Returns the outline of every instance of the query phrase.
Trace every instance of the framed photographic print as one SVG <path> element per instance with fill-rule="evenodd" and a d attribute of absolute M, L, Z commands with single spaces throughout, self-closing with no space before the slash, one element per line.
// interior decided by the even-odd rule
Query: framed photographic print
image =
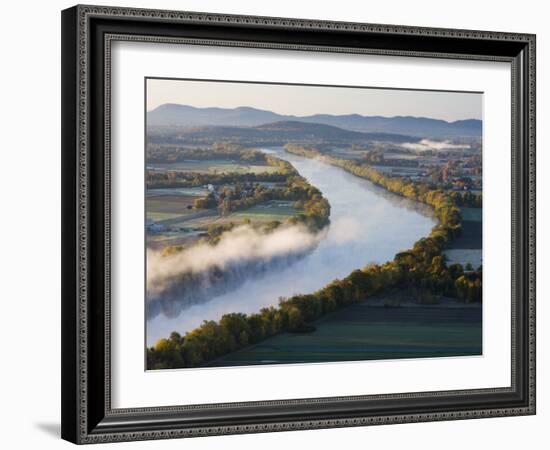
<path fill-rule="evenodd" d="M 62 225 L 62 437 L 76 443 L 88 443 L 535 414 L 535 35 L 89 6 L 76 6 L 62 12 Z"/>

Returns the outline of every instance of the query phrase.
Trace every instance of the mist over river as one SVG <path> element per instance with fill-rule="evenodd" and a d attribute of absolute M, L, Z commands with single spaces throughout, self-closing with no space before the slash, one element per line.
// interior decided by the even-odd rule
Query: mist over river
<path fill-rule="evenodd" d="M 288 161 L 313 185 L 319 188 L 331 206 L 330 224 L 328 232 L 316 246 L 302 258 L 291 261 L 286 265 L 278 265 L 260 277 L 252 277 L 231 291 L 181 310 L 178 315 L 169 317 L 161 313 L 147 319 L 147 346 L 153 345 L 159 338 L 166 337 L 174 330 L 182 334 L 197 327 L 205 320 L 218 320 L 223 314 L 232 312 L 253 313 L 264 307 L 278 304 L 278 298 L 313 292 L 337 278 L 343 278 L 352 271 L 372 263 L 382 263 L 392 259 L 398 251 L 409 249 L 420 237 L 428 235 L 435 222 L 429 207 L 391 194 L 367 181 L 347 173 L 342 169 L 319 161 L 288 153 L 281 148 L 260 149 Z"/>

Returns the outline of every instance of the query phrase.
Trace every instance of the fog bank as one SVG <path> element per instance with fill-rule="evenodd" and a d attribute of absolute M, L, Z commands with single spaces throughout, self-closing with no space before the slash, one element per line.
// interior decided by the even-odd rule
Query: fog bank
<path fill-rule="evenodd" d="M 217 245 L 199 244 L 177 253 L 165 256 L 159 251 L 147 249 L 147 283 L 148 317 L 153 317 L 161 312 L 170 317 L 191 305 L 207 300 L 213 296 L 222 294 L 239 286 L 244 280 L 291 264 L 311 250 L 325 236 L 326 232 L 313 234 L 305 226 L 284 226 L 267 234 L 259 231 L 245 224 L 223 234 L 221 239 Z"/>
<path fill-rule="evenodd" d="M 442 150 L 465 149 L 472 147 L 468 144 L 452 144 L 449 140 L 441 141 L 434 141 L 427 139 L 423 139 L 417 143 L 405 143 L 401 144 L 402 147 L 411 150 L 418 151 L 437 150 L 435 151 Z"/>

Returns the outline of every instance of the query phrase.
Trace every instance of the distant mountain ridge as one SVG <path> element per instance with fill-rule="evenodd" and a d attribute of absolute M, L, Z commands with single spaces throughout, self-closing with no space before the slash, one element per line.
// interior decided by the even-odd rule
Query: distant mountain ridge
<path fill-rule="evenodd" d="M 158 134 L 153 132 L 149 137 L 150 142 L 171 142 L 175 143 L 184 141 L 191 142 L 203 142 L 229 139 L 235 142 L 276 142 L 280 144 L 286 143 L 290 140 L 296 142 L 316 140 L 327 142 L 345 141 L 350 142 L 379 141 L 385 141 L 397 143 L 412 142 L 418 141 L 419 137 L 389 133 L 368 133 L 349 130 L 329 125 L 286 120 L 268 123 L 256 126 L 224 126 L 220 125 L 194 126 L 178 129 L 177 133 L 167 137 L 162 132 Z"/>
<path fill-rule="evenodd" d="M 423 117 L 401 116 L 388 117 L 376 116 L 364 116 L 357 114 L 340 115 L 320 114 L 305 116 L 282 115 L 270 111 L 258 109 L 252 107 L 224 108 L 211 107 L 207 108 L 199 108 L 188 105 L 166 103 L 147 113 L 147 122 L 149 126 L 190 127 L 218 126 L 229 127 L 255 127 L 276 122 L 297 122 L 328 125 L 355 132 L 399 134 L 420 137 L 450 138 L 455 137 L 481 137 L 482 131 L 482 121 L 477 119 L 458 120 L 453 122 Z"/>

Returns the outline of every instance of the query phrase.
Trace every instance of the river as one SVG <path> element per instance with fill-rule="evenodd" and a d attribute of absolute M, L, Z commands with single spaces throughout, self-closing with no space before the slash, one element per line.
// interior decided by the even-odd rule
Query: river
<path fill-rule="evenodd" d="M 231 312 L 254 313 L 267 306 L 277 306 L 279 297 L 288 297 L 296 294 L 313 292 L 337 278 L 343 278 L 352 271 L 372 263 L 382 263 L 392 259 L 397 252 L 410 248 L 420 237 L 428 235 L 436 221 L 428 207 L 392 194 L 366 180 L 354 176 L 337 167 L 315 160 L 287 153 L 281 148 L 261 149 L 288 161 L 313 185 L 320 189 L 331 205 L 331 224 L 325 239 L 303 258 L 287 267 L 270 273 L 260 278 L 252 278 L 235 290 L 184 310 L 176 317 L 170 317 L 160 314 L 147 321 L 147 345 L 153 345 L 160 337 L 167 337 L 173 330 L 182 334 L 197 327 L 205 320 L 218 320 L 223 314 Z"/>

